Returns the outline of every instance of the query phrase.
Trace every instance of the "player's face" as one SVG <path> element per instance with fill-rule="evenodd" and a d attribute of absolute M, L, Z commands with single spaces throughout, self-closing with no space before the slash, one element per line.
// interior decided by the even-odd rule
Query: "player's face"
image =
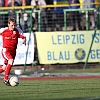
<path fill-rule="evenodd" d="M 9 24 L 8 22 L 8 26 L 9 30 L 14 30 L 15 26 L 15 23 L 14 22 L 10 22 Z"/>

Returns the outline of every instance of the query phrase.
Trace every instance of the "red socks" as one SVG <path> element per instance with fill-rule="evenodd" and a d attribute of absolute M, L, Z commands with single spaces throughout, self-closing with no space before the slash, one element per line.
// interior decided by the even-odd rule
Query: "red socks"
<path fill-rule="evenodd" d="M 8 80 L 8 75 L 9 77 L 10 70 L 12 66 L 13 65 L 8 64 L 6 67 L 4 78 L 4 80 Z M 1 65 L 0 67 L 0 73 L 4 72 L 4 71 Z"/>
<path fill-rule="evenodd" d="M 1 73 L 4 71 L 1 65 L 0 67 L 0 73 Z"/>
<path fill-rule="evenodd" d="M 8 80 L 8 75 L 9 77 L 10 70 L 12 66 L 13 65 L 8 64 L 6 67 L 5 73 L 4 80 Z"/>

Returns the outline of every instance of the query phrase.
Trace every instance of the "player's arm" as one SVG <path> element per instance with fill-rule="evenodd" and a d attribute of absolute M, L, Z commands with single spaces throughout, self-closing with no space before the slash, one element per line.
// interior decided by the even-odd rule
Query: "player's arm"
<path fill-rule="evenodd" d="M 22 38 L 23 42 L 22 40 L 22 44 L 25 44 L 26 46 L 26 37 L 20 34 L 19 33 L 19 38 Z"/>
<path fill-rule="evenodd" d="M 22 38 L 23 40 L 22 44 L 25 44 L 26 46 L 26 38 L 27 37 L 23 36 L 23 32 L 20 28 L 16 27 L 14 27 L 18 30 L 19 36 L 19 38 Z"/>
<path fill-rule="evenodd" d="M 23 32 L 20 28 L 16 27 L 14 27 L 18 30 L 19 34 L 23 35 Z"/>

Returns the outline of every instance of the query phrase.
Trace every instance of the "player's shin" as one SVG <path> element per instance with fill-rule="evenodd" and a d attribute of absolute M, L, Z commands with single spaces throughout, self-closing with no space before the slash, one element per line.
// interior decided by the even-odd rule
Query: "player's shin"
<path fill-rule="evenodd" d="M 8 80 L 8 75 L 9 77 L 10 70 L 12 66 L 11 64 L 8 64 L 6 67 L 4 78 L 4 80 Z"/>

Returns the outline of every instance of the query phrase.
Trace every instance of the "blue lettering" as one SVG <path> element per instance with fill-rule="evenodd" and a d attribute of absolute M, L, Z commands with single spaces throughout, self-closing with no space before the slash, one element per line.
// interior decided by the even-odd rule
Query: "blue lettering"
<path fill-rule="evenodd" d="M 60 45 L 64 44 L 68 44 L 69 42 L 73 44 L 84 44 L 85 40 L 84 38 L 84 34 L 72 34 L 74 35 L 69 36 L 71 35 L 58 35 L 54 37 L 55 36 L 50 37 L 52 38 L 52 44 L 54 45 L 58 45 L 56 44 Z"/>
<path fill-rule="evenodd" d="M 84 39 L 85 41 L 84 36 L 84 34 L 81 34 L 80 37 L 80 44 L 84 44 L 85 43 Z"/>
<path fill-rule="evenodd" d="M 31 52 L 29 52 L 29 57 L 31 57 Z"/>
<path fill-rule="evenodd" d="M 68 50 L 68 54 L 67 56 L 66 51 L 62 52 L 60 50 L 59 60 L 62 60 L 60 59 L 65 60 L 69 60 L 70 58 L 70 54 Z"/>
<path fill-rule="evenodd" d="M 73 39 L 72 37 L 72 44 L 76 44 L 75 39 L 75 35 L 72 35 Z"/>
<path fill-rule="evenodd" d="M 62 60 L 60 59 L 64 60 L 62 52 L 60 50 L 59 60 Z"/>
<path fill-rule="evenodd" d="M 49 51 L 48 50 L 47 55 L 48 60 L 51 60 L 52 58 L 51 52 Z"/>
<path fill-rule="evenodd" d="M 68 35 L 56 35 L 58 36 L 54 38 L 54 36 L 52 36 L 52 44 L 56 45 L 57 44 L 61 45 L 62 44 L 68 44 L 69 39 L 70 41 L 70 36 Z M 56 40 L 56 38 L 57 38 L 57 39 Z"/>
<path fill-rule="evenodd" d="M 26 57 L 26 53 L 17 53 L 16 55 L 16 59 L 19 59 L 20 60 Z M 27 58 L 30 58 L 31 56 L 31 52 L 28 52 L 27 54 Z"/>
<path fill-rule="evenodd" d="M 53 60 L 57 60 L 56 56 L 55 58 L 55 53 L 53 51 L 52 54 Z"/>
<path fill-rule="evenodd" d="M 94 39 L 94 43 L 99 43 L 100 41 L 99 37 L 100 35 L 100 34 L 96 34 Z M 92 39 L 94 36 L 94 34 L 92 34 Z"/>
<path fill-rule="evenodd" d="M 100 59 L 100 49 L 98 50 L 96 50 L 97 58 L 98 59 Z"/>
<path fill-rule="evenodd" d="M 20 42 L 19 40 L 18 45 L 18 46 L 22 46 L 23 45 L 21 40 Z"/>
<path fill-rule="evenodd" d="M 66 44 L 68 44 L 69 39 L 70 41 L 70 36 L 68 35 L 66 35 Z"/>
<path fill-rule="evenodd" d="M 61 39 L 62 41 L 61 37 L 62 39 L 61 35 L 58 35 L 58 44 L 62 44 Z"/>
<path fill-rule="evenodd" d="M 65 52 L 65 60 L 70 60 L 70 52 L 68 50 L 68 55 L 66 54 L 66 50 Z"/>
<path fill-rule="evenodd" d="M 52 35 L 52 44 L 56 44 L 54 41 L 54 37 Z"/>
<path fill-rule="evenodd" d="M 90 55 L 91 59 L 100 59 L 100 49 L 96 49 L 98 50 L 92 50 L 90 51 Z"/>
<path fill-rule="evenodd" d="M 57 54 L 56 55 L 54 51 L 48 51 L 47 54 L 47 59 L 50 60 L 70 60 L 70 52 L 68 51 L 69 52 L 64 51 L 64 52 L 61 51 Z"/>
<path fill-rule="evenodd" d="M 95 50 L 91 50 L 90 53 L 91 58 L 93 59 L 97 58 L 95 56 Z"/>
<path fill-rule="evenodd" d="M 64 34 L 63 37 L 63 44 L 67 43 L 66 42 L 65 39 L 66 41 Z"/>
<path fill-rule="evenodd" d="M 20 59 L 24 58 L 23 55 L 23 53 L 18 53 L 16 57 L 16 58 Z M 25 57 L 25 54 L 24 55 Z"/>
<path fill-rule="evenodd" d="M 84 34 L 80 34 L 80 35 L 73 34 L 72 37 L 72 44 L 84 44 L 85 40 L 84 42 Z"/>

